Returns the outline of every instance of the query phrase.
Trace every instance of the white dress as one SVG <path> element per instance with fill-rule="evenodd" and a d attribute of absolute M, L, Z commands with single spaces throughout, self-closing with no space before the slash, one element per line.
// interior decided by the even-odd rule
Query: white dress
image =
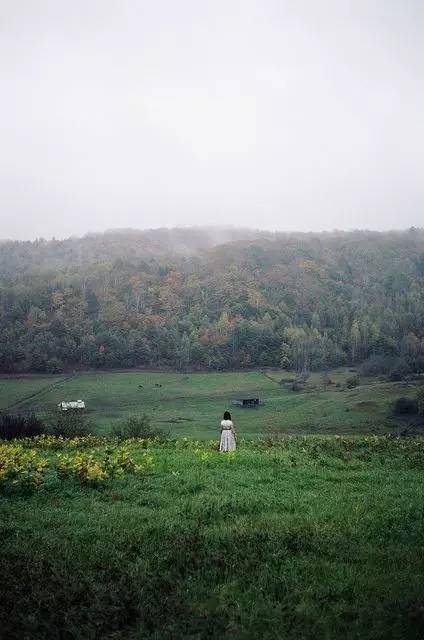
<path fill-rule="evenodd" d="M 236 451 L 236 444 L 234 435 L 233 430 L 233 422 L 230 420 L 222 420 L 221 423 L 220 451 Z"/>

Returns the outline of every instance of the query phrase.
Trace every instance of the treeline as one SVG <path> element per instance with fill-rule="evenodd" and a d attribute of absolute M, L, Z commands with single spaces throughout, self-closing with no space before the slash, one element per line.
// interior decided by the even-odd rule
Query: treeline
<path fill-rule="evenodd" d="M 300 371 L 367 362 L 372 372 L 424 371 L 424 229 L 387 233 L 365 232 L 306 234 L 273 234 L 239 230 L 178 229 L 147 232 L 119 231 L 60 241 L 4 242 L 0 244 L 0 372 L 40 371 L 53 373 L 75 368 L 154 367 L 221 369 L 261 366 L 279 366 Z"/>

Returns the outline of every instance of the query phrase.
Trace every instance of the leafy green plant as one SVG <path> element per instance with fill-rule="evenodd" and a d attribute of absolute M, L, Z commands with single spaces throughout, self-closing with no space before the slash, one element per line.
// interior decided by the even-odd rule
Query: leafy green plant
<path fill-rule="evenodd" d="M 43 483 L 45 472 L 48 466 L 48 460 L 39 458 L 36 451 L 30 451 L 26 450 L 19 444 L 8 444 L 0 445 L 0 485 L 6 485 L 19 486 L 28 489 L 33 489 L 38 487 Z"/>
<path fill-rule="evenodd" d="M 139 474 L 148 471 L 154 467 L 153 458 L 148 452 L 144 452 L 141 463 L 137 464 L 133 459 L 127 447 L 109 447 L 103 453 L 97 449 L 87 452 L 82 452 L 58 454 L 58 471 L 61 476 L 69 476 L 78 480 L 83 484 L 97 484 L 109 479 L 116 479 L 123 478 L 125 474 Z"/>

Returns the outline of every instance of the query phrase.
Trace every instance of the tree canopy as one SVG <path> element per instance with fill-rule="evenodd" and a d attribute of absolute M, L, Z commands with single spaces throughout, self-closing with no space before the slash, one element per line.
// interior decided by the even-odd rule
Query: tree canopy
<path fill-rule="evenodd" d="M 76 368 L 159 367 L 217 369 L 262 366 L 282 366 L 291 370 L 323 369 L 346 364 L 355 364 L 377 356 L 390 358 L 391 365 L 424 370 L 424 229 L 382 233 L 365 231 L 299 234 L 287 234 L 221 229 L 165 229 L 147 232 L 119 231 L 63 240 L 0 243 L 0 372 L 40 371 L 53 373 Z"/>

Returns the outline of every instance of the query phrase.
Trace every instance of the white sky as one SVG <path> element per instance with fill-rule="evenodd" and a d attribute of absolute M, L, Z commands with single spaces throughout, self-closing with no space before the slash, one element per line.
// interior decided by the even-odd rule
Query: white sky
<path fill-rule="evenodd" d="M 0 238 L 62 237 L 116 227 L 142 228 L 197 224 L 229 224 L 269 229 L 306 230 L 365 228 L 383 229 L 424 226 L 424 0 L 0 0 Z"/>

